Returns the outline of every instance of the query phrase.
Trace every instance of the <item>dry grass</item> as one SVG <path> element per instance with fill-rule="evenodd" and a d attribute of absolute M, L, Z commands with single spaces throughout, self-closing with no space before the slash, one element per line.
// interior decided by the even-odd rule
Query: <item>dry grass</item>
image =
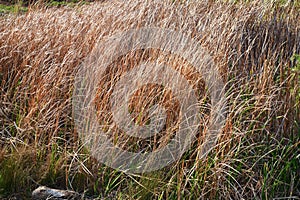
<path fill-rule="evenodd" d="M 300 195 L 299 148 L 300 129 L 299 80 L 300 68 L 290 58 L 295 54 L 300 54 L 300 21 L 299 10 L 296 3 L 283 6 L 275 3 L 267 6 L 257 2 L 232 4 L 219 2 L 199 2 L 181 3 L 136 1 L 131 0 L 124 2 L 97 3 L 76 8 L 48 9 L 33 10 L 23 15 L 0 18 L 0 134 L 0 193 L 7 195 L 27 192 L 39 183 L 62 188 L 69 188 L 90 193 L 108 193 L 113 190 L 118 190 L 119 198 L 192 199 L 200 198 L 207 199 L 268 199 L 276 197 L 294 197 Z M 202 80 L 201 74 L 194 73 L 195 69 L 178 56 L 173 56 L 166 52 L 161 52 L 154 49 L 133 52 L 122 57 L 111 65 L 99 86 L 98 101 L 98 115 L 104 124 L 115 131 L 114 138 L 127 148 L 133 150 L 146 147 L 159 148 L 157 140 L 165 141 L 169 138 L 154 138 L 150 141 L 126 137 L 111 125 L 108 100 L 111 93 L 109 89 L 114 86 L 121 75 L 141 61 L 161 60 L 173 67 L 189 80 L 200 93 L 199 99 L 204 99 L 203 126 L 199 128 L 198 138 L 180 161 L 162 170 L 139 176 L 126 175 L 99 164 L 90 156 L 79 140 L 72 118 L 72 94 L 75 75 L 84 59 L 90 54 L 98 40 L 111 36 L 120 31 L 139 28 L 145 26 L 175 29 L 189 34 L 197 39 L 206 50 L 210 52 L 226 85 L 227 111 L 228 109 L 226 124 L 214 149 L 206 159 L 199 159 L 200 149 L 208 116 L 210 99 L 204 93 L 206 87 Z M 148 106 L 158 101 L 168 108 L 168 123 L 170 128 L 164 130 L 171 134 L 175 132 L 178 106 L 171 93 L 155 85 L 151 85 L 137 91 L 131 100 L 132 112 L 138 114 Z M 142 124 L 147 123 L 148 116 L 144 115 L 135 121 Z M 152 103 L 145 95 L 153 96 Z"/>

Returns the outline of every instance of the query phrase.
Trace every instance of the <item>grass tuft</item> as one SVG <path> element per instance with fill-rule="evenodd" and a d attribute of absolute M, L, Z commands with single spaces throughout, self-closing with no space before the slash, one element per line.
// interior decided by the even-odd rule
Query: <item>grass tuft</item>
<path fill-rule="evenodd" d="M 30 191 L 40 184 L 63 189 L 67 188 L 93 196 L 107 196 L 116 191 L 118 199 L 252 199 L 295 198 L 300 195 L 299 147 L 300 135 L 300 56 L 300 26 L 299 5 L 296 1 L 264 3 L 260 1 L 248 2 L 193 1 L 189 2 L 166 1 L 154 2 L 129 0 L 98 3 L 77 7 L 47 8 L 32 8 L 24 15 L 0 17 L 0 196 L 7 197 L 21 193 L 25 197 L 30 197 Z M 133 151 L 149 151 L 160 148 L 167 143 L 177 130 L 178 109 L 180 102 L 172 97 L 172 92 L 154 84 L 139 88 L 131 98 L 129 107 L 135 123 L 142 125 L 149 123 L 148 108 L 159 102 L 167 108 L 167 121 L 162 135 L 143 140 L 126 135 L 112 123 L 109 101 L 112 90 L 121 76 L 143 62 L 159 61 L 180 72 L 199 93 L 198 98 L 201 105 L 201 123 L 196 139 L 190 148 L 178 162 L 155 172 L 136 175 L 129 175 L 100 164 L 93 158 L 80 140 L 74 122 L 72 112 L 72 96 L 74 88 L 74 78 L 84 60 L 90 55 L 97 42 L 122 31 L 139 28 L 144 26 L 151 26 L 176 29 L 196 38 L 205 50 L 209 51 L 226 86 L 225 91 L 228 111 L 225 125 L 212 152 L 204 159 L 200 158 L 201 148 L 207 125 L 210 119 L 211 101 L 201 74 L 197 73 L 194 67 L 180 56 L 154 49 L 146 49 L 134 51 L 122 56 L 112 63 L 101 78 L 95 100 L 100 124 L 115 144 L 125 149 Z M 113 49 L 107 47 L 106 51 L 113 53 Z"/>

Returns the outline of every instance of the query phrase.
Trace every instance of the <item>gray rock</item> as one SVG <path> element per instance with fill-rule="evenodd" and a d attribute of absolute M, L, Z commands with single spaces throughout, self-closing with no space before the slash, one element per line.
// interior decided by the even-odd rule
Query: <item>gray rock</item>
<path fill-rule="evenodd" d="M 84 198 L 83 195 L 80 194 L 76 192 L 68 190 L 62 190 L 49 188 L 45 186 L 40 186 L 32 192 L 32 199 L 35 200 L 76 200 L 87 199 L 89 198 Z"/>
<path fill-rule="evenodd" d="M 117 192 L 115 191 L 111 192 L 108 196 L 104 197 L 100 197 L 94 198 L 87 197 L 83 194 L 78 193 L 74 191 L 68 190 L 64 190 L 54 189 L 44 186 L 40 186 L 32 192 L 32 199 L 35 200 L 112 200 L 116 199 L 117 195 Z"/>

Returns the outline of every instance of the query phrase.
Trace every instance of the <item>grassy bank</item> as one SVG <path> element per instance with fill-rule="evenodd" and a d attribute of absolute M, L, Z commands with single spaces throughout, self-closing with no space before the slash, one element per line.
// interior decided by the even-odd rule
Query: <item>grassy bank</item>
<path fill-rule="evenodd" d="M 27 12 L 29 11 L 27 10 L 35 10 L 41 8 L 60 7 L 73 7 L 80 6 L 86 4 L 88 4 L 92 1 L 79 1 L 75 0 L 69 1 L 59 1 L 51 0 L 49 1 L 30 1 L 32 2 L 26 1 L 0 1 L 0 15 L 15 14 L 23 14 Z"/>
<path fill-rule="evenodd" d="M 118 199 L 271 199 L 277 197 L 295 198 L 300 196 L 300 142 L 300 58 L 300 19 L 298 3 L 280 3 L 264 4 L 256 2 L 242 3 L 206 2 L 184 3 L 133 1 L 115 2 L 95 3 L 74 8 L 33 9 L 23 15 L 0 18 L 0 193 L 0 197 L 30 198 L 30 192 L 39 185 L 46 185 L 51 187 L 72 189 L 90 196 L 107 195 L 113 191 L 117 192 Z M 90 156 L 89 151 L 83 144 L 75 127 L 72 110 L 72 97 L 74 89 L 74 78 L 81 64 L 92 51 L 98 40 L 109 37 L 120 31 L 139 28 L 144 26 L 176 29 L 192 36 L 210 53 L 225 84 L 226 104 L 226 121 L 215 147 L 206 158 L 200 158 L 201 147 L 207 126 L 210 120 L 211 100 L 201 74 L 197 74 L 191 64 L 184 61 L 179 55 L 173 56 L 169 52 L 165 53 L 153 49 L 136 51 L 123 55 L 109 67 L 99 85 L 97 100 L 97 109 L 101 124 L 106 128 L 116 130 L 111 137 L 115 143 L 128 149 L 153 148 L 154 138 L 142 141 L 128 137 L 113 125 L 108 100 L 111 95 L 111 87 L 115 86 L 120 76 L 141 62 L 164 60 L 188 80 L 199 93 L 199 98 L 204 109 L 196 140 L 179 161 L 158 171 L 136 175 L 127 174 L 98 163 L 96 159 Z M 144 96 L 156 95 L 143 88 L 130 103 L 134 114 L 146 108 Z M 154 92 L 162 94 L 163 98 L 154 100 L 168 104 L 171 100 L 169 93 L 156 87 Z M 171 127 L 176 117 L 177 103 L 171 102 L 169 115 Z M 171 137 L 177 129 L 166 129 L 163 131 Z M 146 124 L 147 116 L 142 115 L 141 124 Z M 113 51 L 107 47 L 108 52 Z"/>
<path fill-rule="evenodd" d="M 4 15 L 2 14 L 16 13 L 20 13 L 20 12 L 22 13 L 27 12 L 28 9 L 25 7 L 18 5 L 20 4 L 10 5 L 0 4 L 0 14 Z"/>

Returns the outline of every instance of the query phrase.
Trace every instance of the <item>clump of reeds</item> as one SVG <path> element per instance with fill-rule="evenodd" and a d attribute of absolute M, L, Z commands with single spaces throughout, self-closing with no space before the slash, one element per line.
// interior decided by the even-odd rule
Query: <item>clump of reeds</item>
<path fill-rule="evenodd" d="M 297 7 L 291 4 L 285 6 L 257 3 L 192 2 L 188 3 L 134 1 L 130 0 L 122 2 L 117 1 L 88 5 L 76 8 L 48 9 L 33 10 L 23 15 L 0 18 L 0 126 L 1 130 L 0 169 L 0 186 L 6 185 L 6 190 L 16 192 L 28 186 L 33 187 L 36 182 L 75 188 L 79 190 L 94 188 L 95 192 L 106 192 L 117 189 L 121 195 L 134 195 L 133 198 L 200 198 L 248 198 L 269 198 L 277 196 L 298 196 L 299 183 L 295 181 L 300 175 L 296 165 L 299 160 L 299 142 L 299 68 L 291 57 L 300 53 L 300 19 Z M 72 98 L 75 77 L 81 65 L 91 53 L 97 43 L 120 32 L 142 27 L 153 27 L 176 30 L 187 34 L 199 42 L 211 56 L 225 84 L 226 102 L 226 123 L 214 148 L 205 159 L 200 159 L 201 147 L 209 115 L 210 98 L 201 74 L 197 73 L 193 67 L 179 56 L 153 49 L 134 51 L 122 56 L 110 65 L 100 82 L 96 102 L 99 120 L 106 129 L 114 130 L 112 138 L 122 148 L 134 151 L 142 149 L 153 150 L 166 143 L 176 131 L 176 127 L 179 102 L 172 98 L 172 91 L 165 90 L 157 85 L 148 85 L 137 91 L 130 101 L 130 106 L 135 123 L 143 125 L 150 119 L 147 113 L 140 116 L 141 111 L 158 102 L 167 107 L 167 126 L 164 130 L 167 137 L 154 138 L 143 140 L 127 136 L 115 127 L 112 121 L 109 100 L 113 88 L 120 76 L 140 63 L 160 60 L 185 76 L 199 93 L 199 100 L 203 108 L 203 123 L 191 148 L 178 162 L 165 169 L 138 177 L 119 175 L 116 171 L 96 164 L 84 149 L 72 119 Z M 10 162 L 22 163 L 24 159 L 31 162 L 26 165 L 19 165 L 26 176 L 7 185 L 2 174 L 10 170 L 14 175 Z M 106 51 L 115 54 L 108 46 Z M 153 95 L 152 101 L 145 97 Z"/>

